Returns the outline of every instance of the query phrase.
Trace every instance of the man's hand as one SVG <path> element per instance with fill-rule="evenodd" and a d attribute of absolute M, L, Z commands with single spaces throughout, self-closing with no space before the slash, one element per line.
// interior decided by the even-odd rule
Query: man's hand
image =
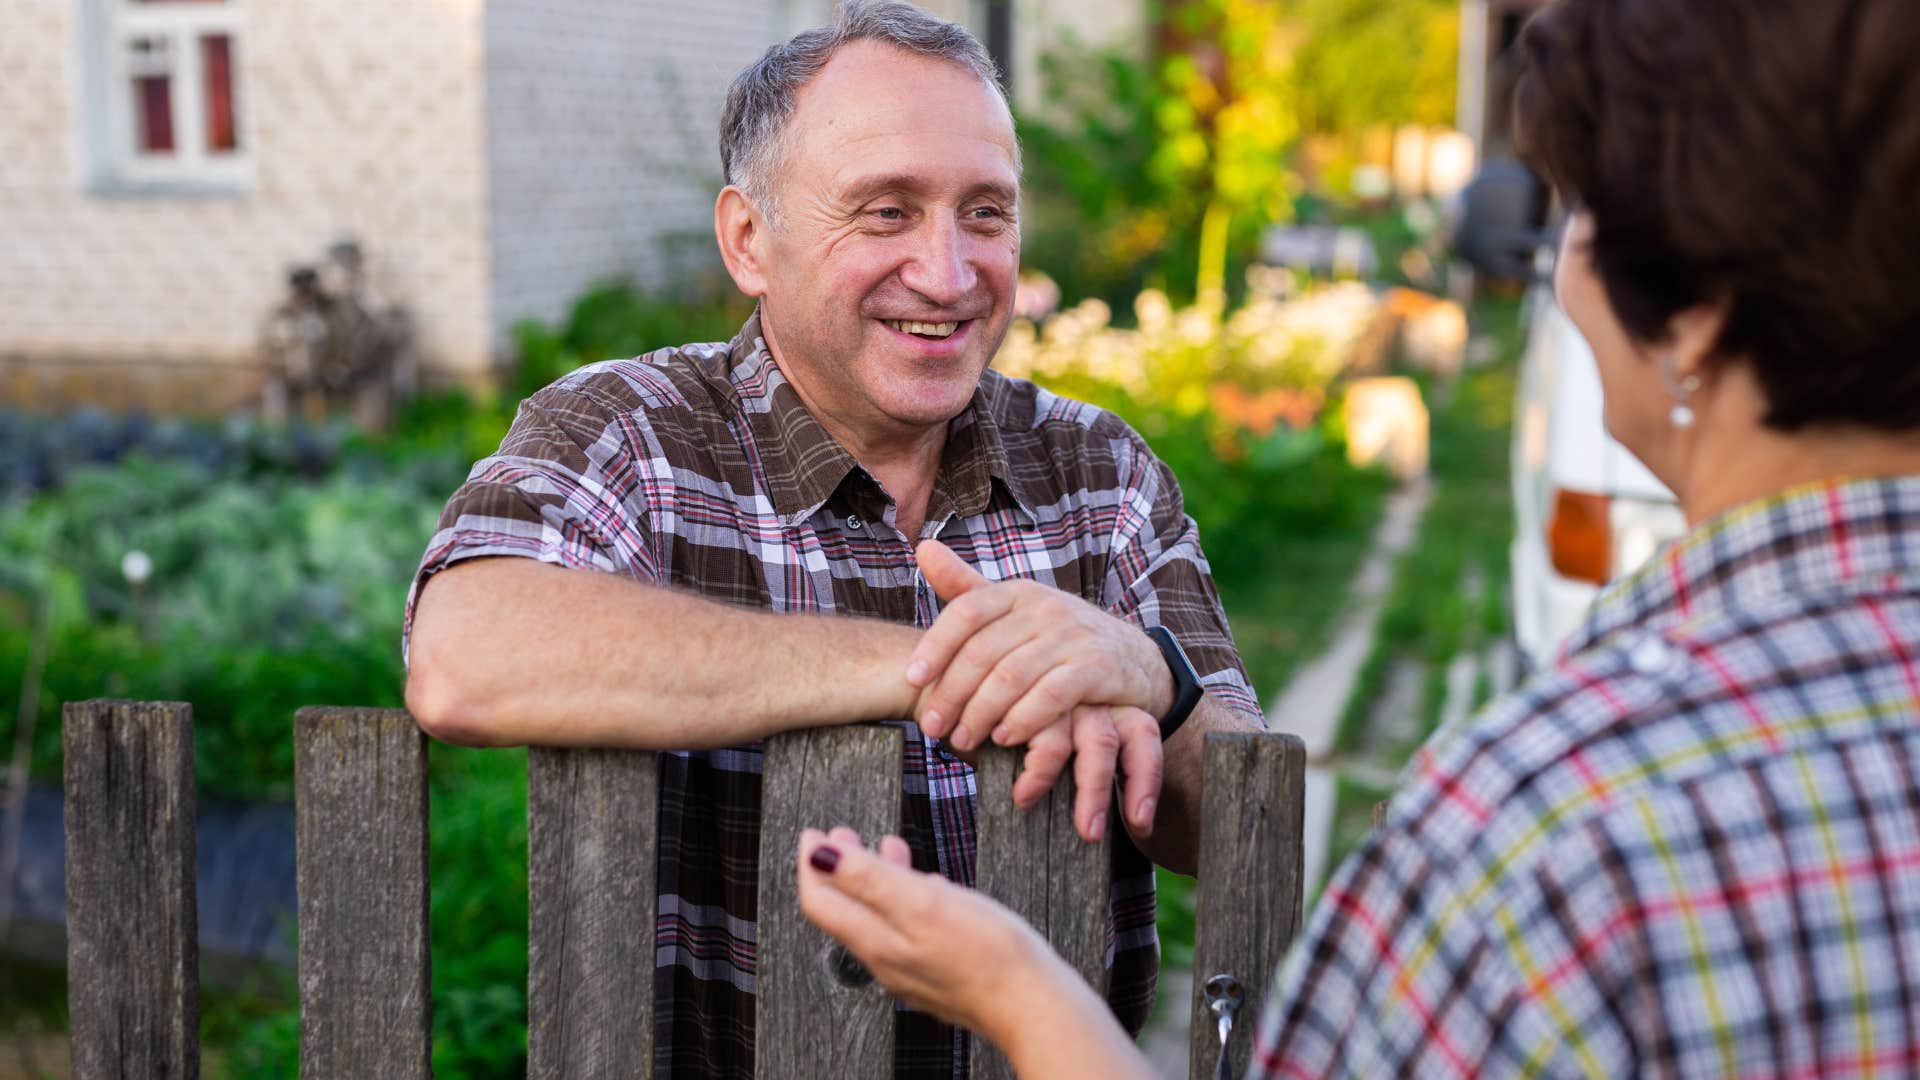
<path fill-rule="evenodd" d="M 968 752 L 990 738 L 999 745 L 1029 745 L 1026 765 L 1013 791 L 1017 803 L 1028 808 L 1050 790 L 1071 755 L 1078 789 L 1074 817 L 1080 835 L 1092 841 L 1103 833 L 1109 791 L 1118 764 L 1126 776 L 1122 807 L 1131 830 L 1143 837 L 1151 832 L 1163 766 L 1157 717 L 1171 706 L 1172 678 L 1158 649 L 1141 630 L 1071 595 L 1030 581 L 988 582 L 941 543 L 927 540 L 916 551 L 919 567 L 947 606 L 915 648 L 906 671 L 909 684 L 922 688 L 915 714 L 924 732 Z"/>

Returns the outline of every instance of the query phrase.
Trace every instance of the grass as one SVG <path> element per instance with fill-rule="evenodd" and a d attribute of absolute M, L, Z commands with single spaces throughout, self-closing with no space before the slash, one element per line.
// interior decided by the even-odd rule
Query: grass
<path fill-rule="evenodd" d="M 1373 826 L 1376 810 L 1392 796 L 1392 790 L 1343 773 L 1336 777 L 1334 813 L 1330 828 L 1327 858 L 1321 882 L 1308 884 L 1307 910 L 1311 911 L 1325 882 L 1325 877 L 1359 846 Z"/>
<path fill-rule="evenodd" d="M 1260 537 L 1235 536 L 1219 546 L 1209 542 L 1204 503 L 1190 491 L 1190 509 L 1202 518 L 1201 529 L 1233 635 L 1253 688 L 1263 703 L 1273 699 L 1301 663 L 1322 651 L 1346 603 L 1350 582 L 1369 549 L 1370 538 L 1383 512 L 1389 481 L 1381 472 L 1329 467 L 1302 472 L 1271 497 L 1277 511 Z M 1196 879 L 1161 868 L 1156 872 L 1159 895 L 1157 923 L 1166 967 L 1180 967 L 1192 963 Z"/>
<path fill-rule="evenodd" d="M 1362 759 L 1384 768 L 1397 769 L 1436 726 L 1443 705 L 1446 667 L 1460 653 L 1480 650 L 1507 631 L 1505 587 L 1512 518 L 1508 464 L 1510 424 L 1520 340 L 1517 311 L 1511 302 L 1490 302 L 1474 310 L 1476 328 L 1496 341 L 1496 361 L 1460 375 L 1450 387 L 1425 386 L 1432 406 L 1431 453 L 1434 494 L 1416 540 L 1396 566 L 1379 633 L 1335 737 L 1336 755 Z M 1421 712 L 1411 740 L 1383 735 L 1373 710 L 1394 667 L 1403 663 L 1419 663 L 1426 673 Z"/>
<path fill-rule="evenodd" d="M 1364 489 L 1356 494 L 1354 512 L 1314 532 L 1294 532 L 1274 537 L 1270 551 L 1256 574 L 1241 574 L 1220 583 L 1223 603 L 1233 634 L 1254 689 L 1264 703 L 1276 697 L 1300 664 L 1318 654 L 1327 644 L 1337 620 L 1345 609 L 1350 583 L 1365 555 L 1384 506 L 1385 480 L 1375 474 L 1361 474 L 1353 480 Z"/>

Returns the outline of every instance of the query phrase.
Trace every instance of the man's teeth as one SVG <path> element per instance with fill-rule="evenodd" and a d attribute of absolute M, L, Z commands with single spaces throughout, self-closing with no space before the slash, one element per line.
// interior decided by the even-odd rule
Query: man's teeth
<path fill-rule="evenodd" d="M 936 338 L 945 338 L 954 333 L 959 326 L 958 322 L 929 323 L 895 320 L 886 320 L 887 325 L 901 332 Z"/>

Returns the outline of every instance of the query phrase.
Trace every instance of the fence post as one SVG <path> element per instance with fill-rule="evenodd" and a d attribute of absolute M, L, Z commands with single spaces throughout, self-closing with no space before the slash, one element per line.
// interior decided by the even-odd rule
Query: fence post
<path fill-rule="evenodd" d="M 1205 984 L 1215 975 L 1232 975 L 1242 990 L 1230 1040 L 1230 1075 L 1242 1076 L 1247 1068 L 1253 1032 L 1270 978 L 1298 930 L 1302 917 L 1305 744 L 1296 736 L 1279 733 L 1219 732 L 1207 734 L 1191 1021 L 1189 1076 L 1195 1080 L 1212 1080 L 1220 1051 L 1217 1024 L 1205 1001 Z"/>
<path fill-rule="evenodd" d="M 529 1077 L 538 1078 L 652 1077 L 654 1062 L 654 1001 L 659 759 L 653 752 L 597 749 L 566 750 L 534 748 L 528 758 L 529 893 Z"/>
<path fill-rule="evenodd" d="M 1076 787 L 1071 769 L 1064 772 L 1051 793 L 1030 811 L 1020 811 L 1012 801 L 1012 786 L 1026 755 L 1024 749 L 987 746 L 981 750 L 976 771 L 978 836 L 975 881 L 978 888 L 1033 924 L 1059 954 L 1103 996 L 1108 986 L 1105 959 L 1112 879 L 1111 836 L 1122 825 L 1113 818 L 1099 843 L 1088 843 L 1077 835 L 1072 816 Z M 972 1055 L 974 1075 L 982 1080 L 1013 1080 L 1012 1066 L 998 1049 L 976 1037 Z"/>
<path fill-rule="evenodd" d="M 96 700 L 65 704 L 63 724 L 69 1000 L 73 1075 L 82 1078 L 131 1076 L 194 1080 L 199 1074 L 195 819 L 192 713 L 188 704 Z"/>
<path fill-rule="evenodd" d="M 302 1078 L 425 1078 L 430 1076 L 431 1032 L 428 913 L 428 805 L 425 737 L 404 709 L 307 707 L 295 714 L 295 748 L 301 1071 Z"/>
<path fill-rule="evenodd" d="M 870 842 L 885 833 L 899 833 L 901 823 L 903 732 L 895 725 L 856 725 L 800 731 L 771 737 L 765 741 L 758 899 L 756 1076 L 777 1080 L 795 1077 L 834 1077 L 838 1080 L 882 1080 L 893 1075 L 893 999 L 838 947 L 803 918 L 798 907 L 796 859 L 799 832 L 805 827 L 851 826 Z"/>

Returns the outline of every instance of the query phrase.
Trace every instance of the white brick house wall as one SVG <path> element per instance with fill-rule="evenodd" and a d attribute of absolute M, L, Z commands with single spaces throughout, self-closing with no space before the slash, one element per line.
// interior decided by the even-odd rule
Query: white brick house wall
<path fill-rule="evenodd" d="M 717 118 L 730 78 L 775 40 L 828 16 L 832 0 L 227 0 L 239 20 L 235 75 L 246 179 L 214 189 L 136 188 L 103 175 L 96 132 L 101 92 L 128 92 L 103 77 L 95 52 L 111 0 L 0 0 L 0 343 L 0 402 L 37 397 L 48 370 L 75 384 L 148 384 L 171 379 L 193 388 L 144 401 L 219 409 L 248 402 L 259 382 L 258 335 L 292 265 L 318 260 L 332 241 L 349 234 L 361 241 L 380 294 L 411 309 L 429 377 L 484 379 L 519 317 L 557 318 L 589 282 L 626 273 L 653 287 L 718 273 L 709 230 L 718 175 Z M 1015 0 L 1016 91 L 1032 91 L 1031 55 L 1065 20 L 1087 41 L 1138 30 L 1138 0 Z M 920 0 L 924 6 L 985 32 L 982 0 Z"/>
<path fill-rule="evenodd" d="M 485 362 L 489 316 L 482 137 L 480 5 L 477 0 L 347 0 L 244 2 L 236 65 L 240 139 L 251 160 L 251 179 L 236 191 L 214 193 L 114 190 L 95 175 L 85 137 L 91 87 L 83 47 L 89 10 L 81 0 L 0 0 L 0 153 L 0 358 L 251 367 L 260 322 L 281 294 L 288 266 L 317 258 L 342 233 L 362 239 L 384 291 L 414 308 L 427 361 L 444 369 L 470 370 Z"/>
<path fill-rule="evenodd" d="M 711 232 L 713 198 L 720 184 L 716 126 L 731 78 L 783 34 L 781 0 L 747 0 L 694 4 L 678 0 L 490 0 L 487 9 L 486 112 L 488 124 L 489 221 L 495 325 L 501 331 L 521 317 L 559 318 L 588 281 L 630 273 L 647 286 L 674 286 L 688 273 L 721 274 Z"/>

